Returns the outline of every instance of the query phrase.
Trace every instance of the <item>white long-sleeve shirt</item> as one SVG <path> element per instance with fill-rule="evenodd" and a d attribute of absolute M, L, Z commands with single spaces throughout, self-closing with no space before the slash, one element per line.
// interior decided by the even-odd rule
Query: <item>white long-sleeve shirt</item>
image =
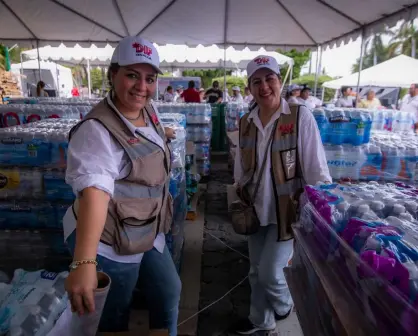
<path fill-rule="evenodd" d="M 318 182 L 331 182 L 332 180 L 330 175 L 324 150 L 316 122 L 310 110 L 301 105 L 300 110 L 297 145 L 303 177 L 307 184 L 315 185 Z M 275 197 L 274 195 L 273 182 L 270 174 L 271 166 L 271 145 L 268 150 L 266 165 L 261 180 L 258 192 L 255 198 L 255 210 L 262 226 L 273 224 L 277 224 Z M 257 107 L 251 112 L 248 119 L 252 119 L 257 129 L 257 165 L 253 180 L 253 185 L 257 181 L 260 171 L 266 149 L 275 121 L 279 118 L 282 113 L 287 114 L 291 113 L 288 103 L 283 98 L 279 110 L 274 114 L 267 125 L 263 127 L 258 114 L 259 108 Z M 241 159 L 239 148 L 236 153 L 234 169 L 234 176 L 235 182 L 239 182 L 243 174 Z M 251 192 L 254 189 L 250 187 Z"/>
<path fill-rule="evenodd" d="M 84 122 L 77 130 L 69 143 L 66 176 L 66 183 L 70 185 L 73 189 L 74 194 L 77 195 L 84 189 L 88 187 L 94 187 L 104 191 L 113 196 L 115 180 L 125 178 L 129 174 L 132 165 L 127 154 L 121 146 L 101 123 L 95 120 L 89 120 Z M 136 127 L 119 113 L 108 94 L 107 101 L 119 115 L 135 137 L 139 137 L 138 132 L 150 140 L 156 143 L 162 148 L 164 148 L 164 144 L 163 140 L 152 125 L 147 127 Z M 109 259 L 119 262 L 126 263 L 140 263 L 144 254 L 139 254 L 123 256 L 117 254 L 112 247 L 99 241 L 98 250 L 98 254 Z M 76 220 L 73 213 L 72 206 L 67 211 L 63 219 L 64 237 L 66 240 L 76 227 Z M 165 236 L 161 232 L 156 238 L 154 242 L 154 246 L 161 254 L 165 246 Z M 156 105 L 152 107 L 157 111 Z"/>

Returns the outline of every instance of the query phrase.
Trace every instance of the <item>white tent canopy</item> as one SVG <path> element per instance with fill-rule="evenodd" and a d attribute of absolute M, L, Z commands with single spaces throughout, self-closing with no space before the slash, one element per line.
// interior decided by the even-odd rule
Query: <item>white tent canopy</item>
<path fill-rule="evenodd" d="M 207 45 L 231 45 L 240 48 L 248 46 L 253 50 L 263 46 L 272 50 L 278 48 L 309 48 L 321 45 L 325 47 L 347 42 L 358 37 L 364 31 L 366 37 L 385 29 L 385 25 L 392 27 L 399 20 L 404 19 L 408 20 L 417 16 L 418 8 L 417 0 L 269 0 L 132 0 L 0 0 L 0 42 L 9 46 L 14 44 L 40 46 L 50 45 L 57 46 L 63 43 L 67 46 L 74 46 L 77 42 L 86 47 L 92 44 L 102 47 L 109 43 L 114 46 L 122 37 L 129 35 L 140 35 L 160 45 L 171 44 L 195 46 L 200 44 Z"/>
<path fill-rule="evenodd" d="M 161 68 L 166 69 L 183 68 L 188 68 L 211 69 L 224 67 L 224 50 L 216 46 L 191 48 L 186 46 L 177 46 L 171 45 L 161 46 L 155 45 L 160 54 Z M 39 57 L 43 60 L 49 60 L 63 64 L 73 65 L 82 64 L 87 64 L 88 59 L 91 66 L 104 66 L 109 64 L 114 48 L 108 45 L 104 48 L 97 48 L 95 45 L 90 48 L 83 48 L 77 45 L 73 48 L 68 48 L 63 45 L 56 47 L 50 46 L 39 48 Z M 261 54 L 275 57 L 279 64 L 293 64 L 293 59 L 284 55 L 274 52 L 267 51 L 262 48 L 257 51 L 251 51 L 247 48 L 239 52 L 230 46 L 226 51 L 226 69 L 245 69 L 248 62 L 255 57 Z M 33 49 L 22 52 L 23 58 L 36 59 L 38 55 L 37 49 Z"/>
<path fill-rule="evenodd" d="M 404 55 L 400 55 L 396 57 L 361 71 L 360 76 L 360 81 L 359 86 L 393 87 L 409 87 L 413 83 L 418 82 L 418 60 Z M 324 82 L 322 86 L 327 88 L 338 89 L 344 86 L 349 86 L 353 87 L 357 86 L 358 77 L 359 73 L 355 73 L 335 80 Z"/>

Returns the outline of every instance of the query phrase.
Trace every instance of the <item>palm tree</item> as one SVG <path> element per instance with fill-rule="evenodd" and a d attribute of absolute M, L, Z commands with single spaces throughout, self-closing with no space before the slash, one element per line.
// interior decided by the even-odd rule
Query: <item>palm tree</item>
<path fill-rule="evenodd" d="M 391 57 L 401 54 L 404 54 L 410 56 L 415 57 L 417 50 L 416 42 L 418 38 L 418 31 L 415 27 L 412 21 L 406 21 L 401 24 L 400 28 L 396 31 L 393 37 L 389 46 L 389 53 Z"/>
<path fill-rule="evenodd" d="M 392 58 L 389 53 L 388 47 L 383 44 L 380 37 L 377 42 L 374 42 L 374 46 L 369 50 L 365 49 L 366 51 L 363 58 L 362 70 L 366 69 Z M 358 58 L 355 63 L 352 67 L 352 73 L 358 72 L 360 67 L 359 68 L 360 62 L 360 58 Z"/>

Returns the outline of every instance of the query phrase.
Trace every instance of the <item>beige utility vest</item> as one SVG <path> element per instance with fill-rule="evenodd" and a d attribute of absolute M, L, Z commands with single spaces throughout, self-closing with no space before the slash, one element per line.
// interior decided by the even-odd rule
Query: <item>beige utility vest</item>
<path fill-rule="evenodd" d="M 103 232 L 100 241 L 113 247 L 116 253 L 120 255 L 130 255 L 145 252 L 153 248 L 155 238 L 158 233 L 167 233 L 172 225 L 173 209 L 172 199 L 169 193 L 169 176 L 171 167 L 171 152 L 165 140 L 164 150 L 155 143 L 138 133 L 137 138 L 113 109 L 104 98 L 85 118 L 70 131 L 70 139 L 81 124 L 88 120 L 95 120 L 99 122 L 108 130 L 110 134 L 123 148 L 132 164 L 132 168 L 127 177 L 115 181 L 114 194 L 109 203 L 107 216 Z M 159 124 L 157 114 L 149 103 L 144 109 L 150 121 L 162 139 L 166 139 L 163 127 Z M 73 206 L 74 213 L 77 219 L 78 209 L 78 197 Z"/>
<path fill-rule="evenodd" d="M 298 200 L 304 186 L 304 182 L 300 165 L 297 146 L 299 121 L 299 104 L 289 104 L 291 114 L 281 114 L 278 120 L 271 145 L 271 171 L 265 171 L 264 174 L 270 174 L 271 176 L 276 204 L 276 212 L 278 228 L 278 241 L 287 240 L 293 238 L 291 224 L 297 221 L 298 207 Z M 253 179 L 257 163 L 257 128 L 252 120 L 248 120 L 249 112 L 241 118 L 240 129 L 239 143 L 243 172 L 243 176 L 239 184 L 243 187 L 244 193 L 248 198 L 249 192 L 248 187 L 255 182 Z"/>

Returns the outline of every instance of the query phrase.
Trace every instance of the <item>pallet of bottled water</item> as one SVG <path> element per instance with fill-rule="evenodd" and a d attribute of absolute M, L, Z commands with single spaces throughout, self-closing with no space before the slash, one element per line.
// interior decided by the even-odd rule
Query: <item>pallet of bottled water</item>
<path fill-rule="evenodd" d="M 19 166 L 42 167 L 65 167 L 68 144 L 68 134 L 72 127 L 76 125 L 79 120 L 71 119 L 47 119 L 39 122 L 0 129 L 0 166 Z"/>
<path fill-rule="evenodd" d="M 14 336 L 46 336 L 53 328 L 55 324 L 68 305 L 68 298 L 64 286 L 65 280 L 69 272 L 56 273 L 43 270 L 32 272 L 28 272 L 18 268 L 14 273 L 13 280 L 9 283 L 0 283 L 0 334 Z"/>
<path fill-rule="evenodd" d="M 175 113 L 185 115 L 186 117 L 187 124 L 210 124 L 212 115 L 212 109 L 210 104 L 190 103 L 156 103 L 156 105 L 160 114 Z"/>
<path fill-rule="evenodd" d="M 385 132 L 373 133 L 369 143 L 359 146 L 354 146 L 347 144 L 339 145 L 325 144 L 324 147 L 330 173 L 333 179 L 337 179 L 347 178 L 355 180 L 376 181 L 384 181 L 389 182 L 398 181 L 402 181 L 413 184 L 418 183 L 418 139 L 413 133 L 405 134 L 393 134 Z"/>
<path fill-rule="evenodd" d="M 9 127 L 18 125 L 22 125 L 46 119 L 73 119 L 79 120 L 84 118 L 91 109 L 91 106 L 81 105 L 40 105 L 42 104 L 34 105 L 9 104 L 7 105 L 0 105 L 0 111 L 1 127 Z"/>
<path fill-rule="evenodd" d="M 227 132 L 231 132 L 236 131 L 239 129 L 239 122 L 243 115 L 244 115 L 249 112 L 248 111 L 248 104 L 243 103 L 229 102 L 226 105 L 225 110 L 225 118 L 226 128 Z"/>

